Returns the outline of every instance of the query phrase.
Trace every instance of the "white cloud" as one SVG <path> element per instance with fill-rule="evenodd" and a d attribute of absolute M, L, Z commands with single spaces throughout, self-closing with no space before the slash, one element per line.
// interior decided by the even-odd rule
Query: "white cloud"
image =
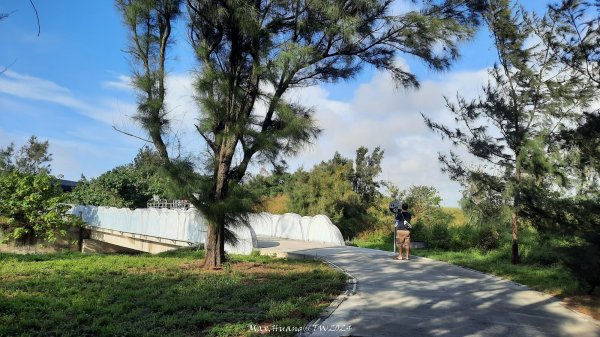
<path fill-rule="evenodd" d="M 86 104 L 74 98 L 72 93 L 69 89 L 62 87 L 51 81 L 31 76 L 19 74 L 8 69 L 0 79 L 0 92 L 21 98 L 44 101 L 66 106 L 75 109 L 82 109 L 86 107 Z"/>
<path fill-rule="evenodd" d="M 69 89 L 51 81 L 33 76 L 20 74 L 13 71 L 7 70 L 0 79 L 0 93 L 26 100 L 40 101 L 54 104 L 68 108 L 77 113 L 102 122 L 111 125 L 118 122 L 132 113 L 131 105 L 124 102 L 119 103 L 114 100 L 105 100 L 98 102 L 87 102 L 80 99 Z"/>
<path fill-rule="evenodd" d="M 317 120 L 324 131 L 318 140 L 318 145 L 308 149 L 289 162 L 293 168 L 302 167 L 309 168 L 320 161 L 330 159 L 336 150 L 346 157 L 354 158 L 356 149 L 361 146 L 366 146 L 371 150 L 380 145 L 385 152 L 381 178 L 393 182 L 404 189 L 412 185 L 431 185 L 437 187 L 446 205 L 457 205 L 460 195 L 460 186 L 451 181 L 441 172 L 438 160 L 438 152 L 447 153 L 452 146 L 427 128 L 423 121 L 422 113 L 438 122 L 452 125 L 453 119 L 445 105 L 443 97 L 448 96 L 451 100 L 457 93 L 468 98 L 476 97 L 487 80 L 487 69 L 477 71 L 450 73 L 440 76 L 439 80 L 424 81 L 419 90 L 408 90 L 396 87 L 390 76 L 384 73 L 376 73 L 370 82 L 360 85 L 349 102 L 331 100 L 327 91 L 319 87 L 306 88 L 294 93 L 304 103 L 315 107 Z"/>
<path fill-rule="evenodd" d="M 131 91 L 132 89 L 131 79 L 129 76 L 123 75 L 119 75 L 116 80 L 110 81 L 106 81 L 102 83 L 102 87 L 108 89 L 113 89 L 125 91 Z"/>

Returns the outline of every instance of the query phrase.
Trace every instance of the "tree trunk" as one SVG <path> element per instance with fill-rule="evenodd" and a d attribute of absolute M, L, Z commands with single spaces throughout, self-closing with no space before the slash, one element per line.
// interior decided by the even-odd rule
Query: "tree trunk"
<path fill-rule="evenodd" d="M 519 264 L 520 262 L 519 252 L 518 245 L 518 217 L 515 210 L 513 210 L 512 215 L 512 224 L 513 228 L 512 239 L 512 246 L 511 263 L 514 264 Z"/>
<path fill-rule="evenodd" d="M 213 193 L 213 202 L 219 202 L 226 198 L 228 193 L 227 187 L 229 182 L 228 175 L 231 165 L 231 161 L 235 148 L 237 142 L 237 138 L 229 138 L 221 143 L 221 149 L 218 156 L 218 165 L 215 172 L 215 177 Z M 204 265 L 205 269 L 215 269 L 220 268 L 222 263 L 225 262 L 224 239 L 225 228 L 226 224 L 221 219 L 219 223 L 211 224 L 208 229 L 206 244 L 206 255 Z M 219 215 L 217 218 L 224 219 L 224 216 Z"/>
<path fill-rule="evenodd" d="M 520 262 L 519 252 L 518 245 L 518 230 L 519 220 L 517 212 L 519 211 L 520 203 L 520 189 L 519 191 L 521 180 L 521 165 L 519 160 L 519 156 L 518 151 L 516 155 L 517 158 L 515 175 L 516 185 L 516 193 L 514 197 L 513 207 L 511 215 L 513 231 L 512 230 L 511 264 L 519 264 Z"/>
<path fill-rule="evenodd" d="M 218 224 L 214 225 L 210 224 L 208 227 L 206 243 L 205 248 L 206 256 L 205 254 L 204 267 L 206 269 L 217 269 L 221 266 L 224 261 L 224 250 L 220 248 L 223 247 L 223 226 Z"/>

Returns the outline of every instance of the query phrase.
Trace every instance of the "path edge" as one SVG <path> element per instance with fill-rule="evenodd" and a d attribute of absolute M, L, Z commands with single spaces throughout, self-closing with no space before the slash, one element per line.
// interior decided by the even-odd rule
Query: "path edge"
<path fill-rule="evenodd" d="M 317 318 L 307 323 L 302 332 L 296 334 L 296 337 L 308 337 L 315 331 L 317 326 L 331 316 L 340 305 L 352 295 L 356 294 L 358 286 L 358 279 L 341 267 L 332 262 L 326 260 L 322 258 L 306 255 L 306 257 L 316 259 L 344 273 L 348 277 L 346 281 L 346 290 L 335 298 Z"/>
<path fill-rule="evenodd" d="M 484 275 L 491 278 L 496 278 L 506 282 L 508 282 L 520 287 L 524 288 L 530 291 L 536 292 L 541 295 L 548 299 L 553 300 L 566 309 L 586 320 L 600 327 L 600 320 L 597 320 L 591 316 L 581 312 L 569 307 L 562 299 L 556 296 L 549 294 L 543 292 L 532 288 L 528 286 L 506 278 L 500 276 L 487 273 L 474 269 L 443 261 L 417 255 L 414 255 L 422 259 L 438 262 L 449 264 L 469 271 Z"/>

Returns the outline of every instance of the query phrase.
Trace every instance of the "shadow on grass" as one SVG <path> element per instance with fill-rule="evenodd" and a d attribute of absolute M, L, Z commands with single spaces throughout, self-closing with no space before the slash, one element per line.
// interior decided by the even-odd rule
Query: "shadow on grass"
<path fill-rule="evenodd" d="M 76 252 L 64 252 L 60 253 L 46 253 L 36 254 L 38 253 L 30 254 L 22 254 L 0 253 L 0 261 L 4 262 L 9 260 L 23 262 L 37 262 L 46 261 L 69 260 L 80 260 L 88 258 L 95 256 L 94 254 L 83 254 Z"/>
<path fill-rule="evenodd" d="M 316 264 L 274 264 L 255 262 L 234 262 L 229 269 L 218 272 L 202 271 L 198 266 L 199 252 L 189 251 L 169 254 L 167 259 L 161 256 L 74 255 L 47 256 L 40 267 L 35 260 L 3 256 L 9 263 L 0 267 L 0 336 L 26 335 L 31 336 L 236 336 L 244 334 L 250 337 L 249 326 L 267 322 L 282 325 L 302 326 L 319 314 L 325 305 L 345 287 L 345 276 L 322 265 Z"/>

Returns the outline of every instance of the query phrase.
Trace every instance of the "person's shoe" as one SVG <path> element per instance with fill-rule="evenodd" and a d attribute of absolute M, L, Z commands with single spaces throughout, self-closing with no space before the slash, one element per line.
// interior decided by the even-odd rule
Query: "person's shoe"
<path fill-rule="evenodd" d="M 394 257 L 394 260 L 403 260 L 403 257 L 399 257 L 398 256 Z"/>

